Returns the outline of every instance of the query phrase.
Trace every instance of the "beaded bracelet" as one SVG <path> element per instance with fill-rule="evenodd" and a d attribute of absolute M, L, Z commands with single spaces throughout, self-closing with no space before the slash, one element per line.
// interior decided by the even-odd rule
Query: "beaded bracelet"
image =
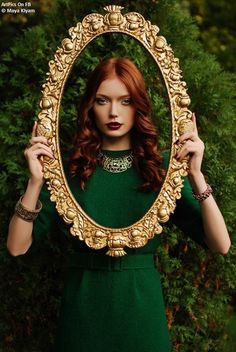
<path fill-rule="evenodd" d="M 37 203 L 36 208 L 35 210 L 30 210 L 25 207 L 22 203 L 23 196 L 21 196 L 17 203 L 15 207 L 15 214 L 22 219 L 28 222 L 30 222 L 34 221 L 37 217 L 42 208 L 42 204 L 38 199 Z"/>
<path fill-rule="evenodd" d="M 194 198 L 200 202 L 201 202 L 208 198 L 213 191 L 210 185 L 208 184 L 207 183 L 207 187 L 205 191 L 200 194 L 198 194 L 192 193 Z"/>

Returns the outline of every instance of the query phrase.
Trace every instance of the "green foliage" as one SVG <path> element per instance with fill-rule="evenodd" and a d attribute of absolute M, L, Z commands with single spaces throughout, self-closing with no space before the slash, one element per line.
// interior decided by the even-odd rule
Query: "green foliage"
<path fill-rule="evenodd" d="M 17 14 L 5 12 L 1 11 L 0 26 L 1 39 L 0 44 L 0 53 L 9 48 L 14 41 L 17 32 L 18 33 L 29 26 L 33 26 L 42 21 L 43 17 L 50 9 L 54 0 L 32 0 L 29 2 L 23 2 L 23 4 L 27 3 L 31 6 L 25 6 L 22 8 L 26 9 L 35 10 L 35 12 L 26 14 L 22 13 Z M 10 2 L 1 2 L 1 10 L 6 10 L 10 8 Z M 14 9 L 21 9 L 22 7 L 22 2 L 15 2 L 17 6 L 14 6 Z"/>
<path fill-rule="evenodd" d="M 236 9 L 236 3 L 232 0 L 220 0 L 216 1 L 212 0 L 195 0 L 187 1 L 183 0 L 182 2 L 195 19 L 200 28 L 200 38 L 204 46 L 208 51 L 217 56 L 218 60 L 221 62 L 222 66 L 228 70 L 235 72 L 235 59 L 236 41 L 235 37 L 236 31 L 235 23 Z"/>
<path fill-rule="evenodd" d="M 61 40 L 68 35 L 67 30 L 90 12 L 103 12 L 102 7 L 108 4 L 105 0 L 76 2 L 71 0 L 57 0 L 53 11 L 49 11 L 42 24 L 24 30 L 9 50 L 4 53 L 1 59 L 0 72 L 1 105 L 0 110 L 0 201 L 3 206 L 0 214 L 1 232 L 1 262 L 0 351 L 6 352 L 51 351 L 58 312 L 63 279 L 63 270 L 61 264 L 66 256 L 65 251 L 69 247 L 66 238 L 58 238 L 55 233 L 43 243 L 39 252 L 12 259 L 6 252 L 5 245 L 8 223 L 16 201 L 24 191 L 27 180 L 26 162 L 23 157 L 23 151 L 39 109 L 38 104 L 41 94 L 39 88 L 46 79 L 47 66 Z M 189 91 L 192 101 L 191 109 L 197 114 L 200 137 L 205 141 L 204 171 L 213 187 L 215 196 L 225 217 L 229 231 L 234 235 L 236 210 L 235 203 L 235 144 L 235 77 L 224 71 L 211 55 L 204 52 L 201 45 L 197 40 L 199 32 L 191 17 L 183 11 L 178 0 L 154 1 L 112 1 L 124 6 L 126 11 L 134 10 L 143 14 L 145 18 L 158 25 L 175 52 L 175 56 L 179 57 L 184 79 L 188 83 Z M 157 250 L 167 309 L 167 315 L 175 351 L 187 352 L 192 351 L 227 352 L 225 348 L 228 338 L 226 306 L 236 285 L 235 245 L 227 256 L 215 255 L 203 250 L 181 234 L 179 230 L 171 226 L 165 226 L 162 244 Z M 84 88 L 87 75 L 96 65 L 101 57 L 116 55 L 131 57 L 141 69 L 148 84 L 148 89 L 153 105 L 153 117 L 160 133 L 160 143 L 163 149 L 169 147 L 170 130 L 169 107 L 162 79 L 151 58 L 146 55 L 146 51 L 129 37 L 112 34 L 98 38 L 87 47 L 74 67 L 68 80 L 62 102 L 61 117 L 61 148 L 66 151 L 71 140 L 72 125 L 76 126 L 76 113 L 80 95 Z"/>

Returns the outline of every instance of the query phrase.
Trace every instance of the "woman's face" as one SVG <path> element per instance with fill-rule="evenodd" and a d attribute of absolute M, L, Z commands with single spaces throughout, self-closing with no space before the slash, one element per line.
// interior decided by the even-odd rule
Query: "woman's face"
<path fill-rule="evenodd" d="M 102 145 L 103 149 L 119 150 L 131 148 L 130 136 L 130 132 L 134 124 L 136 112 L 136 110 L 133 105 L 129 92 L 124 83 L 117 77 L 115 76 L 103 81 L 100 85 L 96 93 L 93 109 L 95 117 L 95 123 L 102 135 Z"/>

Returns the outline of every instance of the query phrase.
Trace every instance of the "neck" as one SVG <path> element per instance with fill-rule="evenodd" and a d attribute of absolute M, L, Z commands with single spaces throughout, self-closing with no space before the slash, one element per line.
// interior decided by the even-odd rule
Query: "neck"
<path fill-rule="evenodd" d="M 126 150 L 131 149 L 131 143 L 130 138 L 125 138 L 127 139 L 121 138 L 122 139 L 116 138 L 110 138 L 112 139 L 107 138 L 103 138 L 102 145 L 102 149 L 106 150 L 117 151 L 122 150 Z"/>

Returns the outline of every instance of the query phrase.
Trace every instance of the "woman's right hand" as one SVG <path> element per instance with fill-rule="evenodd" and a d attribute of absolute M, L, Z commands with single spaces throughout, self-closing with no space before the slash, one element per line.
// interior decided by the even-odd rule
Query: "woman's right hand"
<path fill-rule="evenodd" d="M 43 183 L 44 181 L 43 176 L 42 165 L 39 159 L 39 156 L 43 155 L 47 156 L 51 158 L 54 158 L 53 153 L 50 147 L 46 138 L 42 136 L 36 136 L 37 124 L 37 122 L 35 122 L 33 127 L 31 139 L 29 141 L 29 147 L 26 148 L 24 152 L 25 157 L 28 163 L 28 165 L 31 175 L 31 180 L 37 182 Z"/>

